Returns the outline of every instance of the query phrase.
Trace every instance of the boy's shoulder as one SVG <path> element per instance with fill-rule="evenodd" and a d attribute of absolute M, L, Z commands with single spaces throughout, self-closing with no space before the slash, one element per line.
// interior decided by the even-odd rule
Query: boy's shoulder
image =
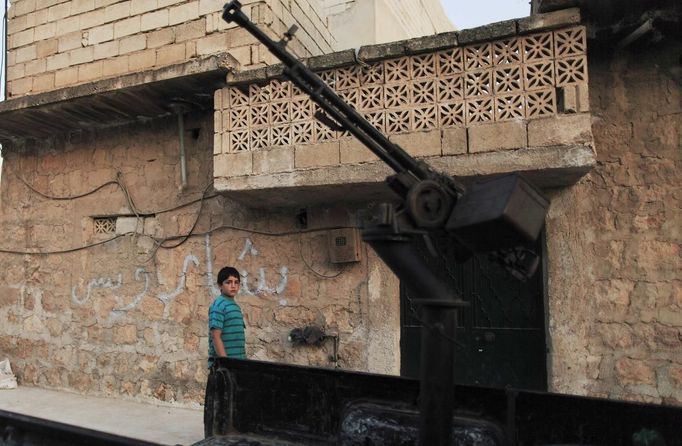
<path fill-rule="evenodd" d="M 222 295 L 220 295 L 215 298 L 211 304 L 210 308 L 224 308 L 235 305 L 239 305 L 235 302 L 234 298 L 233 300 Z"/>

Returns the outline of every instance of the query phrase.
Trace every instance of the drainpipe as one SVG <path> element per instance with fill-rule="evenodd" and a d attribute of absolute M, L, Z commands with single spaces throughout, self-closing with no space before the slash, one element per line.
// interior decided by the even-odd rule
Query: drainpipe
<path fill-rule="evenodd" d="M 616 49 L 621 50 L 640 38 L 646 34 L 654 29 L 653 23 L 653 19 L 649 18 L 636 29 L 631 33 L 620 41 L 617 45 Z"/>
<path fill-rule="evenodd" d="M 2 55 L 3 65 L 5 66 L 0 67 L 3 70 L 1 78 L 3 83 L 2 90 L 4 93 L 3 99 L 6 100 L 7 96 L 7 59 L 8 54 L 7 49 L 8 37 L 8 12 L 9 0 L 4 0 L 4 8 L 3 29 L 4 33 L 3 40 L 4 38 L 2 51 L 4 52 Z"/>
<path fill-rule="evenodd" d="M 176 103 L 171 104 L 171 109 L 176 113 L 178 121 L 179 143 L 180 169 L 181 167 L 181 188 L 184 189 L 187 187 L 187 166 L 184 142 L 184 108 L 182 104 Z"/>

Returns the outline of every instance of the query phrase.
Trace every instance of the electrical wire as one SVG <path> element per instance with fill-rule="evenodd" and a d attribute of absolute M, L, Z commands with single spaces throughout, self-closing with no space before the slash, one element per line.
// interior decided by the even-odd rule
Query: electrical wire
<path fill-rule="evenodd" d="M 199 208 L 190 230 L 186 233 L 162 238 L 158 238 L 135 231 L 117 235 L 109 239 L 77 247 L 62 250 L 48 251 L 24 251 L 4 249 L 0 248 L 0 253 L 27 255 L 42 255 L 61 254 L 74 252 L 105 244 L 125 236 L 140 236 L 147 237 L 153 240 L 154 245 L 149 255 L 137 264 L 142 265 L 154 260 L 159 249 L 175 249 L 187 242 L 192 236 L 204 236 L 222 229 L 226 229 L 273 237 L 279 237 L 293 235 L 299 235 L 299 251 L 302 262 L 312 273 L 321 278 L 330 279 L 337 277 L 347 270 L 344 266 L 334 275 L 325 275 L 315 270 L 305 258 L 302 245 L 302 234 L 348 228 L 348 226 L 340 226 L 310 229 L 300 229 L 293 231 L 274 232 L 230 225 L 221 225 L 203 232 L 195 232 L 203 210 L 206 199 L 215 198 L 218 194 L 207 194 L 213 185 L 209 183 L 203 191 L 201 197 L 175 206 L 151 212 L 142 212 L 137 209 L 131 194 L 125 183 L 121 172 L 117 172 L 116 179 L 105 182 L 95 188 L 79 194 L 64 196 L 59 196 L 46 193 L 37 189 L 24 178 L 12 169 L 10 164 L 7 164 L 8 170 L 20 180 L 29 190 L 46 199 L 61 201 L 79 199 L 93 194 L 111 185 L 116 185 L 123 194 L 129 207 L 137 219 L 137 228 L 142 217 L 173 211 L 190 205 L 199 202 Z M 167 243 L 178 240 L 171 244 Z"/>
<path fill-rule="evenodd" d="M 324 279 L 332 279 L 337 277 L 345 271 L 345 267 L 342 267 L 336 274 L 330 275 L 326 275 L 319 272 L 314 269 L 307 261 L 304 256 L 303 251 L 302 237 L 302 233 L 299 233 L 299 251 L 300 257 L 305 266 L 312 272 L 317 276 Z"/>

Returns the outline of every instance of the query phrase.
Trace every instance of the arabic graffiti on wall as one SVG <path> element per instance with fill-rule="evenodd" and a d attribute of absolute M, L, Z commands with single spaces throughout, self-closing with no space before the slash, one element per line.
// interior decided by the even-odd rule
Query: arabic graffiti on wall
<path fill-rule="evenodd" d="M 201 262 L 197 256 L 190 253 L 185 256 L 175 289 L 171 291 L 160 291 L 153 294 L 150 290 L 149 272 L 143 267 L 135 269 L 134 278 L 136 282 L 143 282 L 141 291 L 134 296 L 130 302 L 124 303 L 123 297 L 115 293 L 116 306 L 112 311 L 110 318 L 114 319 L 137 307 L 142 301 L 147 296 L 160 300 L 164 305 L 164 318 L 168 318 L 170 313 L 170 304 L 186 290 L 187 278 L 192 266 L 200 273 Z M 281 266 L 276 272 L 279 277 L 275 284 L 268 280 L 268 269 L 260 266 L 255 277 L 244 269 L 240 269 L 242 285 L 240 291 L 240 295 L 252 296 L 273 295 L 283 295 L 287 285 L 289 270 L 287 266 Z M 116 291 L 123 286 L 123 273 L 120 272 L 113 277 L 93 277 L 87 283 L 84 290 L 79 289 L 83 286 L 74 286 L 71 291 L 72 302 L 77 305 L 85 305 L 91 298 L 93 290 L 99 289 Z M 211 235 L 207 234 L 204 239 L 206 260 L 205 264 L 207 283 L 207 288 L 212 297 L 220 293 L 214 278 L 213 269 Z M 237 259 L 241 263 L 248 256 L 256 257 L 260 254 L 250 238 L 246 238 L 241 252 Z M 157 269 L 157 279 L 160 284 L 165 282 Z M 280 305 L 287 301 L 282 299 Z"/>

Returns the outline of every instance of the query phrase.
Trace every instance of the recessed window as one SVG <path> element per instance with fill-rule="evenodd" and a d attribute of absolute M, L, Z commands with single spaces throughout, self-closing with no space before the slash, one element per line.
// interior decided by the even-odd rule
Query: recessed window
<path fill-rule="evenodd" d="M 116 217 L 97 217 L 93 218 L 94 226 L 94 234 L 110 234 L 115 233 L 116 225 Z"/>

